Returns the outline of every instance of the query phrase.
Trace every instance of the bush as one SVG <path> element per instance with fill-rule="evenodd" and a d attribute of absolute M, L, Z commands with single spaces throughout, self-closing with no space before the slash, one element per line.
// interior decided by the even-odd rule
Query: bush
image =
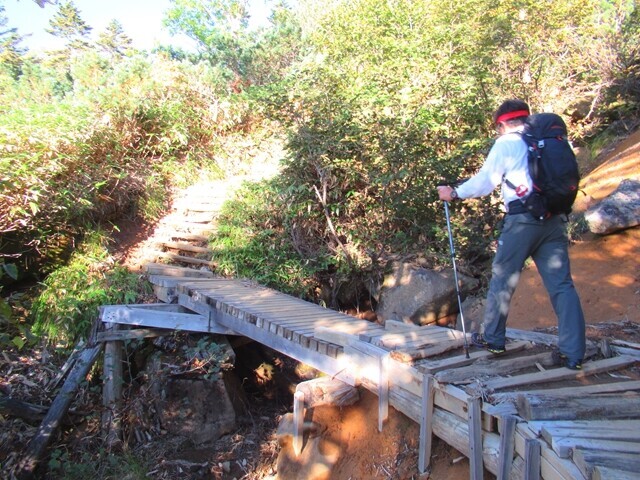
<path fill-rule="evenodd" d="M 38 336 L 45 336 L 47 341 L 53 343 L 61 342 L 65 346 L 73 345 L 81 338 L 86 338 L 98 315 L 98 307 L 107 304 L 127 304 L 134 303 L 145 288 L 140 278 L 136 275 L 128 272 L 125 268 L 114 265 L 108 253 L 107 246 L 108 239 L 100 232 L 94 232 L 88 236 L 71 258 L 68 264 L 50 273 L 42 284 L 41 290 L 34 300 L 32 308 L 33 332 Z"/>

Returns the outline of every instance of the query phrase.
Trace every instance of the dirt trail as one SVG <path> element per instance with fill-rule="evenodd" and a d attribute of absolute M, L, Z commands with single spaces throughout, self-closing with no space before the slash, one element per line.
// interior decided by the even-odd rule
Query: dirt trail
<path fill-rule="evenodd" d="M 569 249 L 573 278 L 582 302 L 586 320 L 589 324 L 612 321 L 623 321 L 640 322 L 640 227 L 635 227 L 618 233 L 605 236 L 587 234 Z M 623 179 L 634 179 L 640 181 L 640 129 L 613 148 L 602 163 L 583 179 L 582 186 L 587 195 L 579 195 L 574 211 L 582 212 L 614 191 Z M 557 321 L 536 267 L 532 264 L 524 270 L 513 299 L 508 326 L 529 330 L 555 326 Z"/>

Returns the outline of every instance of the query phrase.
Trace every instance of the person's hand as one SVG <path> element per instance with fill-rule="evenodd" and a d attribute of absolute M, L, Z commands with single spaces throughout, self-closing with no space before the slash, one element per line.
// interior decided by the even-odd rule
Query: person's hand
<path fill-rule="evenodd" d="M 451 196 L 454 191 L 453 187 L 447 186 L 439 186 L 437 187 L 439 198 L 439 199 L 445 201 L 450 202 L 456 199 L 458 197 L 456 196 Z"/>

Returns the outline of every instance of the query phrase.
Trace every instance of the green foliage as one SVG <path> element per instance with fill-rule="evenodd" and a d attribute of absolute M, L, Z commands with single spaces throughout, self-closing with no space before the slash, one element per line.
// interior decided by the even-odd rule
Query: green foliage
<path fill-rule="evenodd" d="M 50 342 L 60 342 L 68 346 L 76 343 L 78 339 L 86 337 L 97 316 L 99 306 L 109 304 L 125 304 L 134 303 L 138 297 L 138 293 L 144 290 L 137 275 L 129 273 L 125 268 L 114 265 L 108 253 L 106 237 L 99 231 L 89 235 L 72 256 L 68 264 L 49 274 L 42 285 L 42 290 L 34 301 L 32 310 L 34 334 L 45 337 Z"/>
<path fill-rule="evenodd" d="M 121 24 L 116 20 L 112 20 L 106 27 L 105 31 L 101 32 L 97 41 L 96 45 L 112 56 L 122 56 L 132 49 L 132 39 L 126 35 Z"/>
<path fill-rule="evenodd" d="M 183 353 L 186 358 L 187 370 L 182 374 L 196 374 L 206 379 L 218 378 L 218 374 L 222 371 L 225 364 L 229 365 L 228 352 L 208 336 L 199 338 L 195 344 L 187 344 L 182 347 Z"/>
<path fill-rule="evenodd" d="M 88 37 L 92 29 L 81 17 L 81 13 L 72 0 L 60 4 L 57 12 L 50 21 L 50 28 L 45 30 L 52 35 L 64 39 L 70 49 L 78 50 L 85 49 L 89 47 Z"/>
<path fill-rule="evenodd" d="M 275 182 L 248 183 L 237 192 L 235 200 L 225 204 L 219 220 L 218 230 L 211 242 L 211 248 L 215 251 L 214 258 L 218 264 L 217 271 L 222 275 L 251 278 L 264 285 L 276 287 L 288 293 L 303 297 L 313 297 L 311 277 L 319 269 L 323 268 L 327 256 L 319 244 L 320 250 L 315 251 L 312 259 L 301 257 L 296 250 L 296 239 L 288 236 L 284 227 L 286 220 Z"/>
<path fill-rule="evenodd" d="M 85 480 L 89 478 L 98 478 L 106 480 L 114 480 L 122 478 L 133 480 L 143 480 L 147 478 L 148 465 L 145 465 L 138 455 L 131 452 L 120 454 L 100 450 L 94 454 L 84 451 L 79 455 L 60 449 L 54 449 L 51 454 L 48 464 L 49 471 L 61 480 Z"/>
<path fill-rule="evenodd" d="M 182 184 L 197 177 L 200 169 L 212 171 L 221 176 L 222 170 L 212 153 L 221 145 L 220 138 L 246 120 L 249 112 L 243 104 L 224 101 L 220 98 L 217 72 L 203 64 L 178 63 L 161 56 L 148 58 L 135 56 L 111 62 L 95 53 L 89 53 L 69 64 L 69 74 L 73 80 L 61 92 L 55 72 L 39 64 L 29 64 L 25 74 L 16 81 L 3 77 L 8 87 L 0 96 L 0 140 L 0 179 L 4 193 L 0 200 L 0 228 L 4 233 L 2 248 L 11 253 L 20 252 L 58 262 L 64 258 L 65 247 L 86 225 L 141 209 L 143 217 L 155 219 L 165 206 L 166 192 L 173 183 Z"/>
<path fill-rule="evenodd" d="M 246 0 L 173 0 L 173 6 L 166 14 L 165 24 L 170 27 L 173 32 L 181 32 L 196 41 L 203 50 L 211 65 L 223 65 L 233 75 L 237 77 L 243 77 L 246 72 L 247 56 L 247 50 L 250 43 L 250 36 L 247 31 L 247 26 L 249 17 L 248 6 Z"/>

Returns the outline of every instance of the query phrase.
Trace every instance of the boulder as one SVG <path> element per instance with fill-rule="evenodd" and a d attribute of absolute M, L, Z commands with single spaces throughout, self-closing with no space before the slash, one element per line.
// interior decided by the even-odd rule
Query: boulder
<path fill-rule="evenodd" d="M 483 297 L 469 297 L 464 300 L 462 307 L 463 310 L 462 315 L 458 314 L 456 321 L 456 329 L 462 331 L 462 316 L 464 316 L 465 328 L 466 333 L 480 332 L 486 303 L 486 299 Z"/>
<path fill-rule="evenodd" d="M 430 270 L 406 263 L 394 265 L 392 272 L 386 276 L 381 287 L 379 303 L 376 312 L 380 321 L 394 320 L 423 325 L 434 323 L 443 324 L 453 323 L 459 310 L 455 286 L 453 270 L 441 271 Z M 459 274 L 458 278 L 461 285 L 462 295 L 477 283 L 475 279 Z"/>
<path fill-rule="evenodd" d="M 162 398 L 156 401 L 156 406 L 163 428 L 170 433 L 189 438 L 193 444 L 207 443 L 216 440 L 225 434 L 232 432 L 236 429 L 236 414 L 231 396 L 223 378 L 219 378 L 215 380 L 181 378 L 176 379 L 166 378 L 166 382 L 162 386 Z"/>
<path fill-rule="evenodd" d="M 247 403 L 241 383 L 233 370 L 222 370 L 216 373 L 195 375 L 188 372 L 178 373 L 178 367 L 184 366 L 184 359 L 179 354 L 156 352 L 149 360 L 145 369 L 150 385 L 154 406 L 163 429 L 172 434 L 188 438 L 194 445 L 215 441 L 223 435 L 233 432 L 237 428 L 235 416 L 244 414 Z M 227 343 L 224 347 L 233 352 Z"/>
<path fill-rule="evenodd" d="M 585 214 L 585 219 L 591 232 L 598 234 L 605 235 L 613 233 L 617 231 L 636 226 L 640 224 L 640 181 L 632 179 L 625 179 L 619 185 L 616 190 L 593 207 L 589 208 Z"/>

